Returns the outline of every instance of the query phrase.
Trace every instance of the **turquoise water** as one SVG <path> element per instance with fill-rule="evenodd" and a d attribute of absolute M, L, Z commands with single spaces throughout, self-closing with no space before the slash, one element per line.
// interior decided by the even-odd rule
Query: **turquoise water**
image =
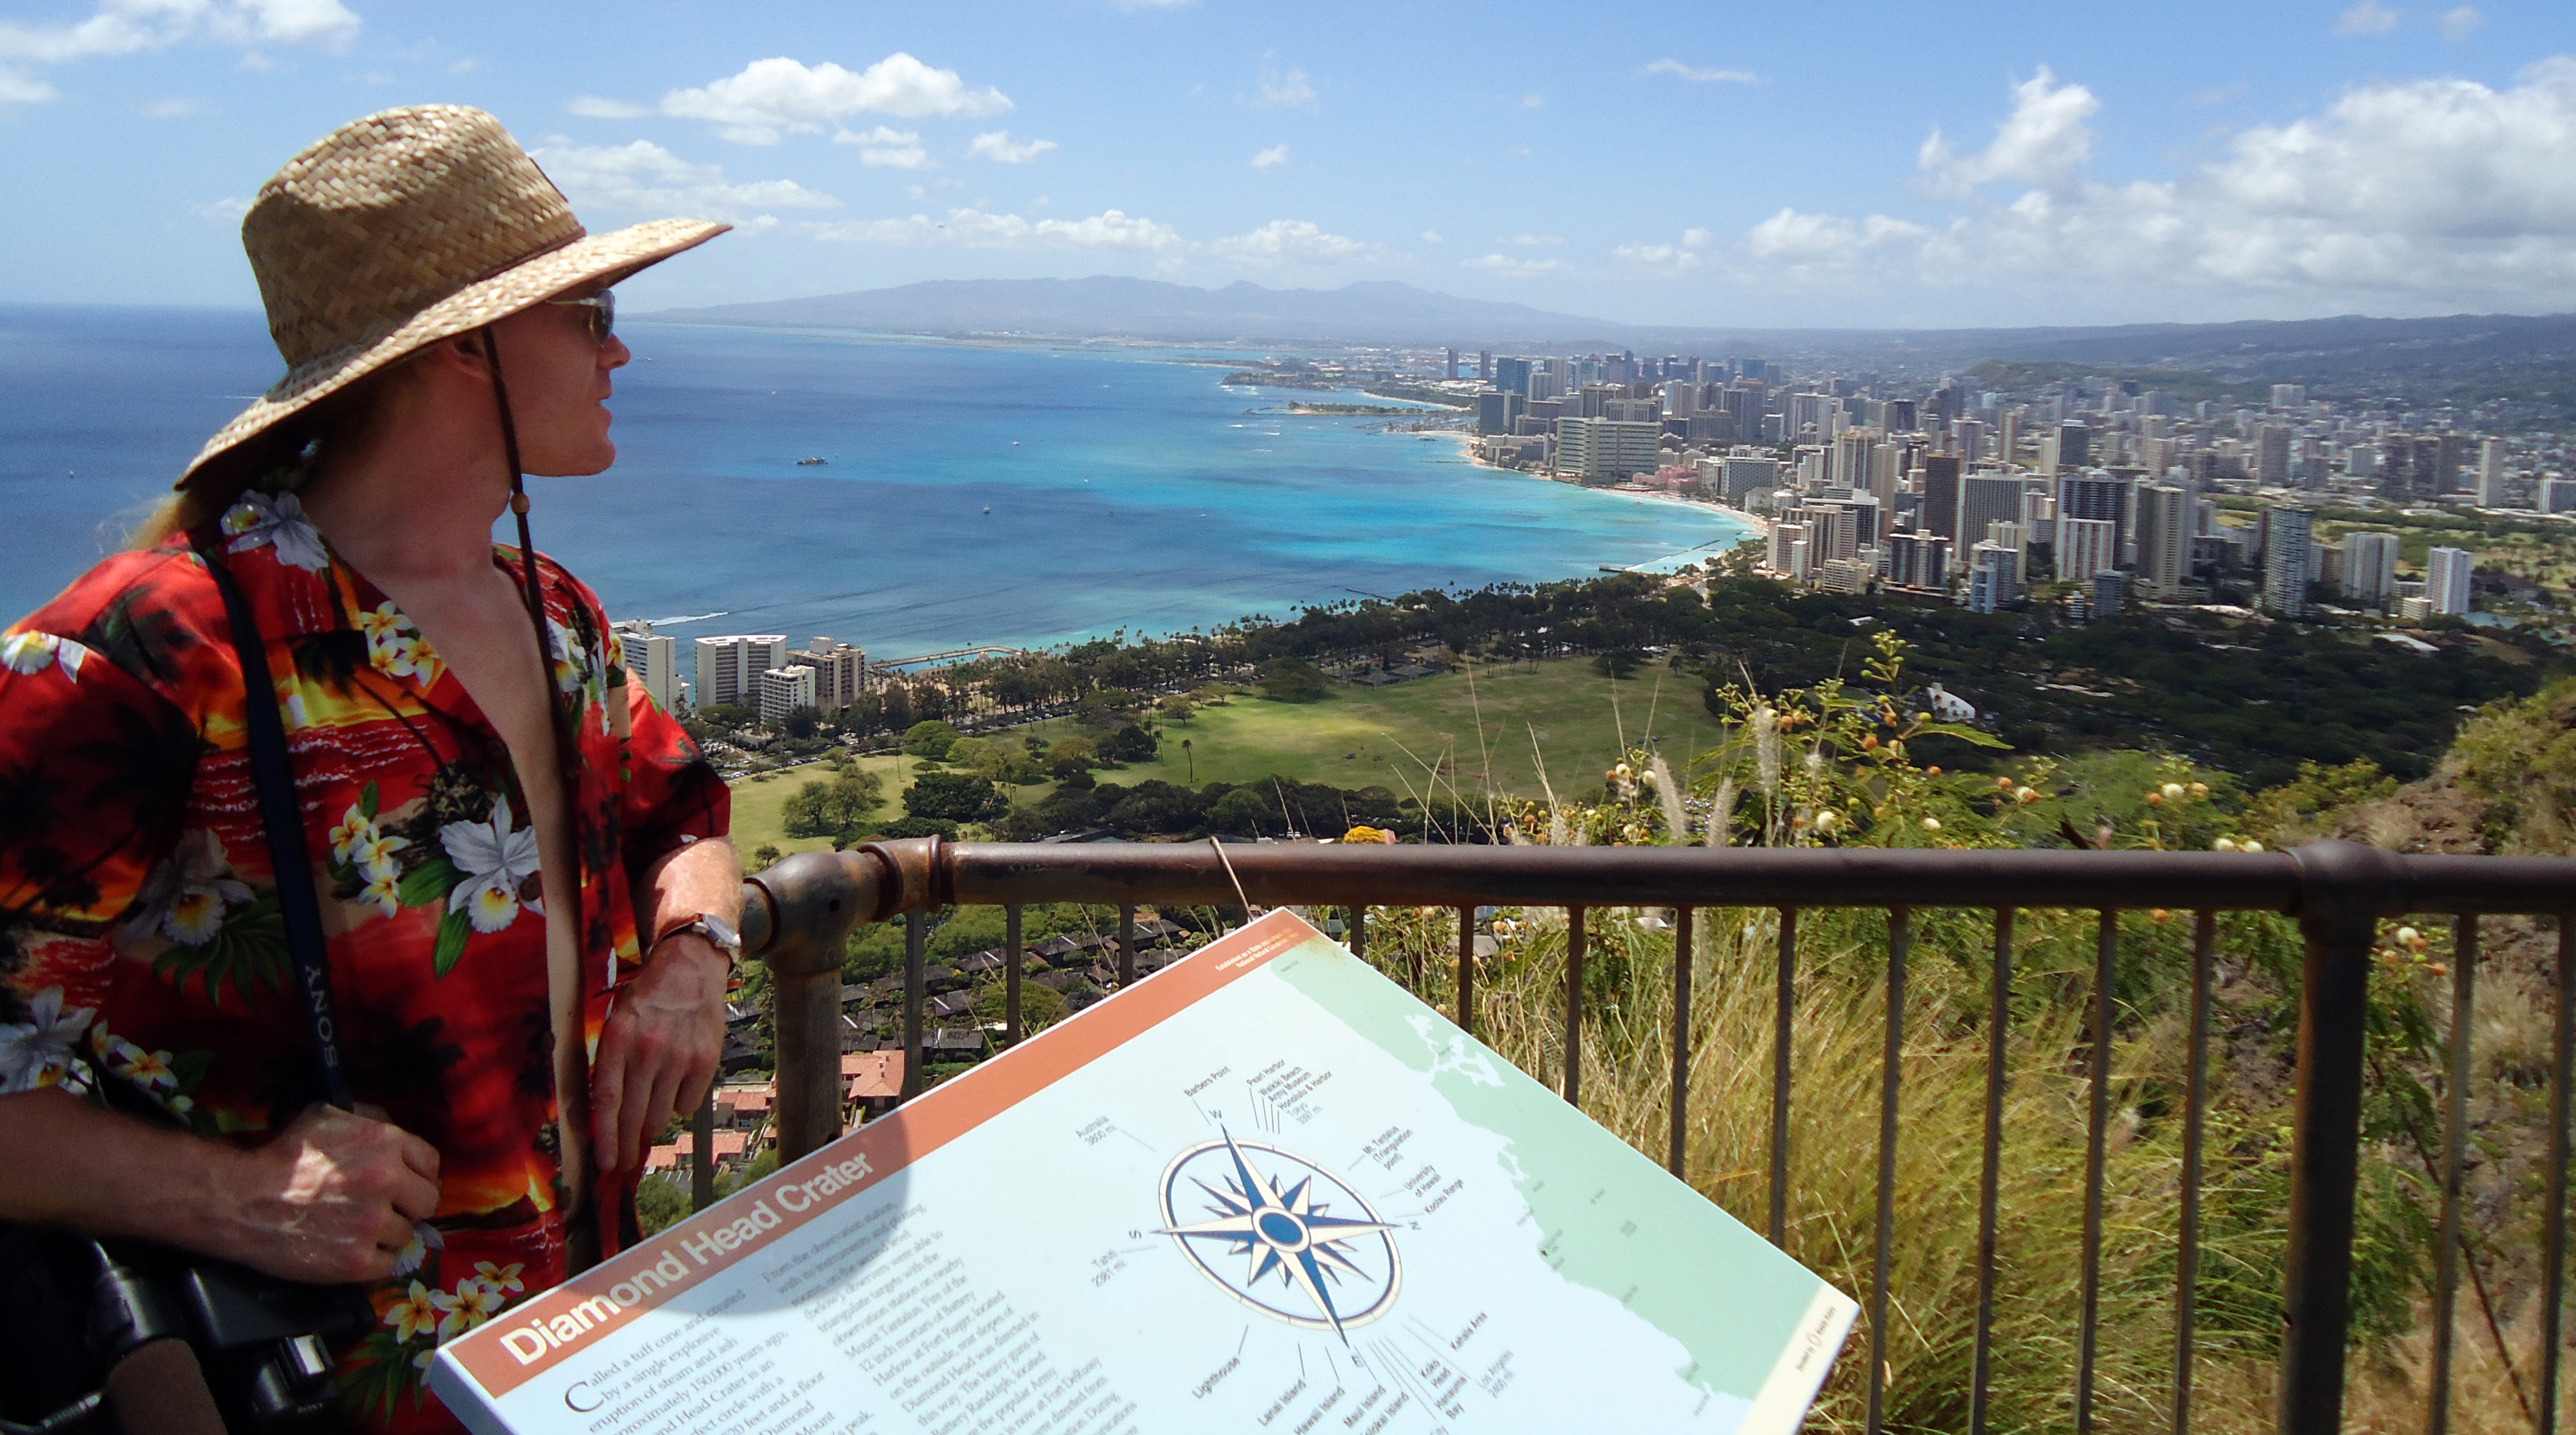
<path fill-rule="evenodd" d="M 1367 594 L 1572 577 L 1732 544 L 1744 526 L 1716 511 L 1478 469 L 1452 440 L 1373 432 L 1376 419 L 1280 415 L 1286 393 L 1225 388 L 1226 369 L 1173 352 L 997 347 L 634 323 L 622 326 L 639 359 L 617 376 L 618 466 L 596 479 L 531 480 L 536 540 L 595 586 L 616 616 L 664 619 L 678 636 L 747 631 L 832 636 L 889 657 L 970 644 L 1038 645 L 1114 631 L 1176 631 Z M 0 500 L 17 519 L 0 530 L 0 609 L 13 616 L 39 604 L 84 568 L 278 365 L 255 316 L 197 311 L 0 309 L 0 382 L 21 399 L 0 412 Z"/>

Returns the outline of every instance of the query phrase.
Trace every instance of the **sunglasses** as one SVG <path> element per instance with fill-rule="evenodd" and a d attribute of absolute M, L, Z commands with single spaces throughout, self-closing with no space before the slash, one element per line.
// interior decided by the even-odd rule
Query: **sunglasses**
<path fill-rule="evenodd" d="M 596 346 L 604 346 L 614 334 L 615 303 L 613 290 L 604 290 L 593 296 L 582 298 L 557 298 L 543 301 L 555 305 L 585 307 L 592 312 L 587 316 L 591 338 Z"/>

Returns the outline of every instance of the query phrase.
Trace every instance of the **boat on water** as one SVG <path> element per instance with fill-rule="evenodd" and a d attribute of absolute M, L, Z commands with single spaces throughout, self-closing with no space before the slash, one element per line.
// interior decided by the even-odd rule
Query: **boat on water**
<path fill-rule="evenodd" d="M 829 460 L 820 456 L 809 456 L 796 461 L 796 466 L 826 466 Z"/>

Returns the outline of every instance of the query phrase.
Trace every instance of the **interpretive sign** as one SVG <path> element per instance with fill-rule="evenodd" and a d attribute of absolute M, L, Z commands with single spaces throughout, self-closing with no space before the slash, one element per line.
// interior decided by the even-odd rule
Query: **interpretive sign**
<path fill-rule="evenodd" d="M 475 1431 L 539 1435 L 834 1435 L 908 1431 L 1081 1435 L 1218 1430 L 1314 1435 L 1601 1429 L 1784 1432 L 1796 1429 L 1853 1322 L 1855 1304 L 1294 915 L 1273 913 L 439 1350 L 430 1378 L 438 1395 Z"/>

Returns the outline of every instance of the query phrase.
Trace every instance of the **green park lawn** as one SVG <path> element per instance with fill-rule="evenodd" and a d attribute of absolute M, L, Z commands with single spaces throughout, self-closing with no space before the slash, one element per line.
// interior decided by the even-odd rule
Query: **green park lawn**
<path fill-rule="evenodd" d="M 1133 764 L 1101 780 L 1129 784 L 1150 777 L 1178 783 L 1245 782 L 1276 774 L 1349 787 L 1383 785 L 1403 796 L 1427 793 L 1435 767 L 1442 787 L 1470 799 L 1492 789 L 1531 798 L 1541 795 L 1538 754 L 1560 796 L 1595 789 L 1619 755 L 1621 739 L 1638 746 L 1650 736 L 1676 766 L 1721 736 L 1701 699 L 1701 683 L 1658 667 L 1641 668 L 1626 681 L 1605 679 L 1588 660 L 1563 659 L 1531 664 L 1483 666 L 1377 689 L 1334 684 L 1328 697 L 1314 703 L 1282 703 L 1242 694 L 1163 727 L 1161 761 Z"/>
<path fill-rule="evenodd" d="M 1622 734 L 1632 746 L 1651 737 L 1677 769 L 1723 735 L 1702 701 L 1700 682 L 1652 665 L 1614 683 L 1583 658 L 1528 664 L 1483 666 L 1373 690 L 1337 683 L 1316 703 L 1279 703 L 1244 692 L 1162 727 L 1162 757 L 1099 773 L 1099 781 L 1129 786 L 1151 778 L 1195 786 L 1216 781 L 1242 783 L 1275 775 L 1351 788 L 1380 785 L 1402 795 L 1423 796 L 1437 766 L 1441 793 L 1474 799 L 1488 788 L 1529 798 L 1542 795 L 1534 746 L 1560 796 L 1594 793 L 1619 755 Z M 734 841 L 746 858 L 764 843 L 785 853 L 830 849 L 825 839 L 790 839 L 784 833 L 782 806 L 803 783 L 828 775 L 815 764 L 746 778 L 733 784 Z M 917 764 L 909 758 L 871 757 L 860 761 L 886 783 L 881 819 L 900 815 L 899 794 Z M 1064 719 L 995 733 L 1005 743 L 1034 734 L 1049 743 L 1083 729 Z M 1048 783 L 1007 789 L 1016 803 L 1033 805 L 1054 790 Z"/>
<path fill-rule="evenodd" d="M 830 777 L 830 768 L 820 762 L 745 776 L 732 783 L 732 837 L 747 866 L 752 853 L 763 844 L 776 846 L 782 854 L 832 849 L 828 838 L 789 838 L 785 832 L 783 810 L 786 801 L 806 782 Z M 860 769 L 877 774 L 884 785 L 886 799 L 878 814 L 881 819 L 901 814 L 897 795 L 910 781 L 917 762 L 914 758 L 888 755 L 858 758 Z"/>

